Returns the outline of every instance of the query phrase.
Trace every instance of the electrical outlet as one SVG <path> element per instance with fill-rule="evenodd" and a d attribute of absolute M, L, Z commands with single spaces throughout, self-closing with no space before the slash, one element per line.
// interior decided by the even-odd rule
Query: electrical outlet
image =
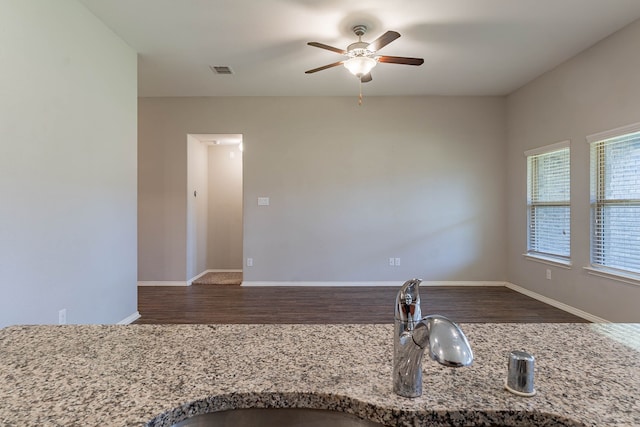
<path fill-rule="evenodd" d="M 401 258 L 395 258 L 395 266 L 400 266 L 401 264 Z"/>
<path fill-rule="evenodd" d="M 391 257 L 389 259 L 389 266 L 395 266 L 395 258 Z"/>
<path fill-rule="evenodd" d="M 253 265 L 253 260 L 252 258 L 248 258 L 247 257 L 246 262 L 247 267 L 252 267 Z"/>
<path fill-rule="evenodd" d="M 551 271 L 550 269 L 546 269 L 546 278 L 547 280 L 551 280 Z"/>
<path fill-rule="evenodd" d="M 60 309 L 58 313 L 58 322 L 61 326 L 62 325 L 66 324 L 66 309 Z"/>

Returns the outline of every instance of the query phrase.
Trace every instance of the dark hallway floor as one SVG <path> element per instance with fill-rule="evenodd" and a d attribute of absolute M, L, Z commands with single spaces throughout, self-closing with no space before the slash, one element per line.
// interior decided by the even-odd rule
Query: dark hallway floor
<path fill-rule="evenodd" d="M 141 317 L 135 324 L 234 323 L 267 323 L 344 324 L 393 323 L 395 296 L 399 288 L 393 287 L 255 287 L 200 285 L 194 285 L 187 287 L 138 287 L 138 306 Z M 440 314 L 460 323 L 583 323 L 588 321 L 504 287 L 425 287 L 420 288 L 422 314 Z"/>

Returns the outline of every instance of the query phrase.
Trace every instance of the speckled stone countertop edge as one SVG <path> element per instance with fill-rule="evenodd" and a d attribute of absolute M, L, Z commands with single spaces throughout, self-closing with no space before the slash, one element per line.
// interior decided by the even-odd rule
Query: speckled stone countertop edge
<path fill-rule="evenodd" d="M 470 425 L 619 426 L 640 425 L 640 324 L 460 324 L 474 348 L 476 359 L 471 367 L 458 369 L 444 368 L 425 357 L 423 364 L 425 392 L 419 399 L 400 398 L 391 392 L 392 325 L 119 325 L 15 326 L 0 330 L 0 425 L 39 425 L 169 426 L 190 416 L 227 409 L 257 407 L 329 409 L 349 413 L 387 425 L 466 426 Z M 527 399 L 505 392 L 506 356 L 511 349 L 530 350 L 536 357 L 536 396 Z"/>

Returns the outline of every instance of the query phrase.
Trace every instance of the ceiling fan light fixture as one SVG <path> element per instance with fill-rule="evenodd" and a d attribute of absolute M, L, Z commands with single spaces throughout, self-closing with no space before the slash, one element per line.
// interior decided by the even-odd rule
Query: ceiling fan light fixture
<path fill-rule="evenodd" d="M 363 56 L 357 56 L 350 59 L 344 62 L 344 66 L 355 76 L 359 78 L 369 73 L 375 66 L 377 62 L 374 58 Z"/>

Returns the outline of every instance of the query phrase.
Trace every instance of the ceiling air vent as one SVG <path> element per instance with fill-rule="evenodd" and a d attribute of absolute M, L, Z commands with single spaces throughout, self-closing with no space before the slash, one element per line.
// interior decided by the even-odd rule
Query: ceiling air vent
<path fill-rule="evenodd" d="M 231 68 L 227 66 L 210 66 L 211 70 L 216 74 L 223 75 L 229 75 L 233 74 L 233 72 Z"/>

